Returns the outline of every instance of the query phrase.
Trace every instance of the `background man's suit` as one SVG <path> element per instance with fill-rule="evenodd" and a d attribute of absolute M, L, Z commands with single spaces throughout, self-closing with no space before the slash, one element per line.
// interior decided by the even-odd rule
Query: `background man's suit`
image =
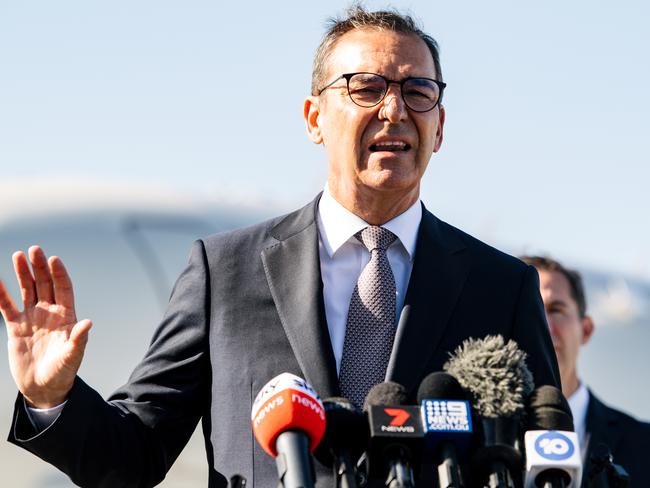
<path fill-rule="evenodd" d="M 650 487 L 650 423 L 641 422 L 626 414 L 610 407 L 601 402 L 590 390 L 586 421 L 586 430 L 588 437 L 588 447 L 586 459 L 590 459 L 597 445 L 603 443 L 609 447 L 615 463 L 624 467 L 630 475 L 631 488 Z"/>
<path fill-rule="evenodd" d="M 336 369 L 325 318 L 318 256 L 317 200 L 294 213 L 248 228 L 196 241 L 188 265 L 176 284 L 168 309 L 144 360 L 136 368 L 128 383 L 112 396 L 110 405 L 78 378 L 60 418 L 45 431 L 35 437 L 19 396 L 10 439 L 64 470 L 76 482 L 85 486 L 148 486 L 160 480 L 184 446 L 200 416 L 205 437 L 211 487 L 224 486 L 229 475 L 236 473 L 244 475 L 252 487 L 273 487 L 278 483 L 274 461 L 255 443 L 250 425 L 251 402 L 264 383 L 285 370 L 306 378 L 324 399 L 339 394 Z M 497 334 L 516 340 L 529 354 L 528 363 L 537 384 L 559 385 L 559 376 L 539 294 L 536 270 L 472 238 L 423 210 L 411 277 L 387 375 L 413 392 L 427 373 L 441 369 L 448 356 L 465 338 Z M 329 472 L 318 467 L 318 486 L 332 486 Z"/>

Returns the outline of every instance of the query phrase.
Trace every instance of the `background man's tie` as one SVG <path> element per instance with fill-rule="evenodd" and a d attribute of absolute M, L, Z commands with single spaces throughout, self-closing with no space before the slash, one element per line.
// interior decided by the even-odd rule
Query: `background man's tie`
<path fill-rule="evenodd" d="M 384 381 L 386 370 L 392 349 L 395 332 L 396 300 L 396 289 L 394 277 L 385 251 L 397 237 L 386 229 L 376 226 L 368 226 L 354 236 L 364 244 L 371 254 L 370 260 L 361 273 L 352 295 L 348 315 L 339 379 L 341 394 L 360 408 L 368 392 L 373 386 Z"/>

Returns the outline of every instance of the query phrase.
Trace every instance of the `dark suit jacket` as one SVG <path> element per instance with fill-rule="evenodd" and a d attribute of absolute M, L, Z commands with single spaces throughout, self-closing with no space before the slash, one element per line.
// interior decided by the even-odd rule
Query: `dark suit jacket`
<path fill-rule="evenodd" d="M 106 402 L 79 378 L 57 422 L 36 436 L 27 422 L 19 397 L 10 439 L 60 468 L 81 486 L 150 486 L 160 481 L 180 452 L 201 417 L 212 487 L 225 486 L 226 478 L 235 473 L 244 474 L 251 486 L 273 488 L 278 484 L 275 463 L 254 441 L 250 418 L 252 399 L 267 381 L 285 370 L 306 378 L 324 399 L 339 394 L 337 375 L 324 312 L 316 219 L 317 199 L 294 213 L 248 228 L 206 238 L 195 243 L 188 266 L 177 281 L 165 315 L 145 358 L 136 368 L 128 382 Z M 402 320 L 404 324 L 397 336 L 387 376 L 414 393 L 424 375 L 441 369 L 449 354 L 466 338 L 497 334 L 516 340 L 529 354 L 528 362 L 537 384 L 559 385 L 559 376 L 539 294 L 536 270 L 486 245 L 443 222 L 424 209 Z M 329 471 L 317 466 L 318 486 L 333 486 Z"/>
<path fill-rule="evenodd" d="M 590 390 L 586 422 L 586 430 L 588 437 L 587 453 L 586 460 L 590 459 L 596 446 L 601 443 L 607 445 L 612 453 L 614 462 L 624 467 L 630 476 L 630 488 L 650 488 L 650 423 L 641 422 L 622 412 L 614 409 L 602 403 Z"/>

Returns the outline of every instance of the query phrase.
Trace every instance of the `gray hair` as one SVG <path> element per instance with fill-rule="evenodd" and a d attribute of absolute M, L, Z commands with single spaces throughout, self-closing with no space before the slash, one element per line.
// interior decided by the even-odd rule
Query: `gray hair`
<path fill-rule="evenodd" d="M 346 12 L 346 18 L 330 18 L 327 22 L 327 30 L 321 42 L 316 51 L 313 63 L 311 91 L 313 96 L 317 94 L 327 82 L 324 77 L 326 76 L 326 64 L 337 42 L 344 34 L 355 29 L 368 29 L 383 30 L 416 36 L 423 40 L 431 53 L 435 68 L 437 81 L 442 81 L 442 76 L 438 45 L 434 38 L 422 31 L 416 22 L 411 16 L 402 14 L 395 10 L 385 10 L 372 12 L 365 10 L 361 5 L 357 4 L 350 7 Z"/>

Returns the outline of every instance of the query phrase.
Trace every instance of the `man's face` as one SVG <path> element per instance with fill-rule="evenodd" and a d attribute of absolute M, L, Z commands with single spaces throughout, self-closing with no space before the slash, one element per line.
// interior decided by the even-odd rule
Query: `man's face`
<path fill-rule="evenodd" d="M 571 294 L 569 281 L 564 275 L 556 271 L 538 270 L 540 279 L 540 290 L 553 343 L 562 374 L 575 374 L 576 365 L 580 347 L 588 342 L 593 331 L 593 325 L 589 317 L 580 317 L 578 306 Z"/>
<path fill-rule="evenodd" d="M 441 106 L 424 113 L 416 113 L 407 108 L 401 95 L 399 85 L 391 84 L 383 101 L 374 107 L 366 108 L 356 105 L 348 96 L 345 79 L 341 79 L 317 97 L 310 97 L 305 103 L 305 114 L 310 138 L 315 142 L 324 144 L 329 161 L 328 178 L 330 189 L 339 201 L 353 198 L 376 197 L 379 192 L 387 192 L 415 201 L 419 195 L 419 183 L 431 156 L 441 145 L 445 110 Z M 424 42 L 415 36 L 386 31 L 362 29 L 348 32 L 338 40 L 329 59 L 326 78 L 329 82 L 345 73 L 372 72 L 394 80 L 401 80 L 407 77 L 437 78 L 431 53 Z M 393 146 L 381 148 L 377 143 L 395 142 Z"/>

